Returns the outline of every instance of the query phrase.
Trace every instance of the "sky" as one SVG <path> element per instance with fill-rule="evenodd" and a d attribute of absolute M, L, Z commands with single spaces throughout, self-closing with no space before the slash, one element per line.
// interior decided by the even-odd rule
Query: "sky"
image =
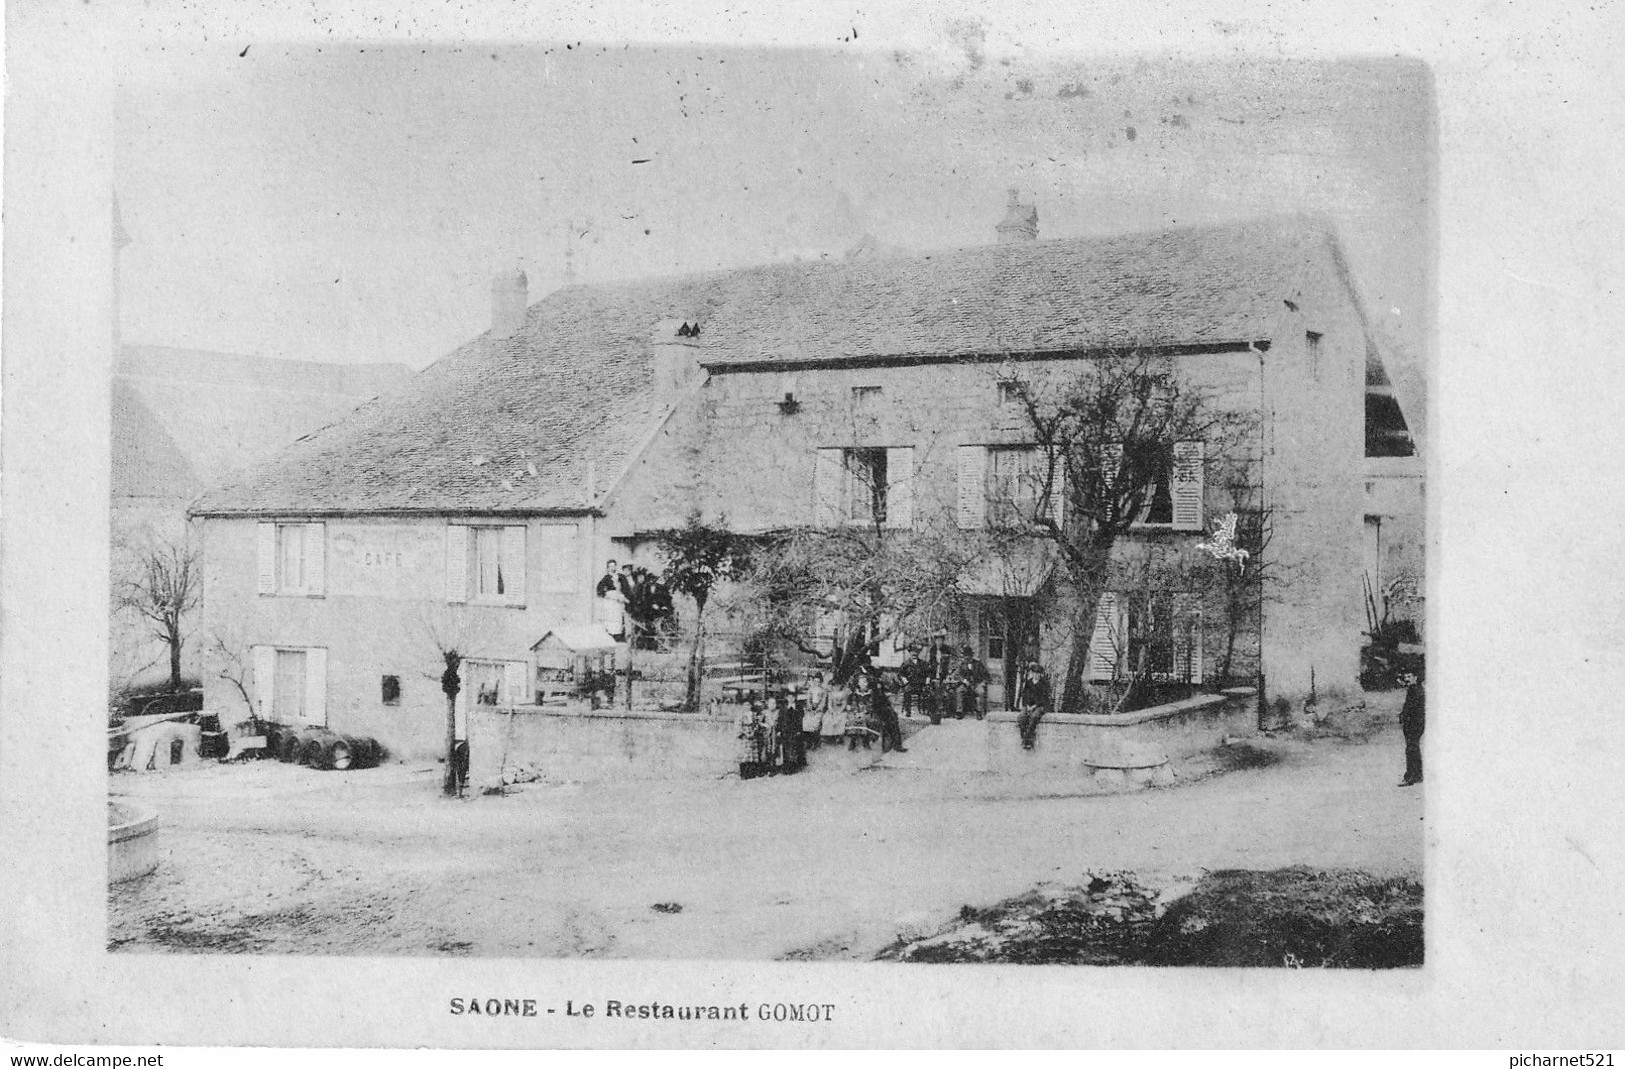
<path fill-rule="evenodd" d="M 1010 187 L 1038 206 L 1041 239 L 1109 233 L 1286 211 L 1325 211 L 1335 220 L 1378 328 L 1416 359 L 1424 355 L 1430 311 L 1434 118 L 1430 76 L 1421 62 L 1142 58 L 999 54 L 975 22 L 949 23 L 941 49 L 868 50 L 851 40 L 832 50 L 604 45 L 413 47 L 232 45 L 138 57 L 122 80 L 116 104 L 115 189 L 132 243 L 121 254 L 121 328 L 124 341 L 335 362 L 397 361 L 420 368 L 489 326 L 491 276 L 516 264 L 528 273 L 532 301 L 561 285 L 840 255 L 868 236 L 889 252 L 925 251 L 991 243 Z"/>

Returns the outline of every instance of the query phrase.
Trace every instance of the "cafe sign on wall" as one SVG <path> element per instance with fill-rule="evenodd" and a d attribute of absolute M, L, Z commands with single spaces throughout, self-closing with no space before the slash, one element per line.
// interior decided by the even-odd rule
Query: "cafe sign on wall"
<path fill-rule="evenodd" d="M 329 590 L 331 594 L 382 597 L 421 598 L 431 592 L 441 575 L 445 543 L 444 527 L 425 525 L 378 524 L 374 525 L 330 525 Z"/>

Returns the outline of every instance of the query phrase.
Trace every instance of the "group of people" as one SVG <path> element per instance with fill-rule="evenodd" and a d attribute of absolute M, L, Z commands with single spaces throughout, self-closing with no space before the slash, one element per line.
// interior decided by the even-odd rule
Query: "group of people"
<path fill-rule="evenodd" d="M 612 559 L 606 562 L 605 570 L 595 586 L 595 593 L 600 602 L 600 621 L 617 641 L 630 641 L 635 648 L 646 649 L 656 646 L 658 634 L 676 631 L 676 613 L 670 589 L 661 577 L 633 563 L 620 564 Z"/>
<path fill-rule="evenodd" d="M 970 646 L 962 646 L 957 655 L 952 647 L 933 644 L 923 656 L 918 648 L 912 650 L 900 670 L 904 716 L 921 710 L 935 723 L 945 716 L 984 718 L 986 711 L 986 689 L 991 675 Z"/>
<path fill-rule="evenodd" d="M 801 684 L 783 687 L 762 698 L 742 705 L 738 725 L 740 777 L 746 779 L 772 774 L 793 774 L 806 766 L 808 751 L 827 745 L 872 749 L 877 740 L 882 752 L 906 753 L 900 719 L 882 677 L 872 666 L 862 665 L 844 685 L 827 685 L 822 671 L 812 670 Z M 900 672 L 904 716 L 913 716 L 917 708 L 937 722 L 943 715 L 985 717 L 987 670 L 967 647 L 957 657 L 940 655 L 929 659 L 914 650 Z M 1051 708 L 1050 682 L 1041 665 L 1033 661 L 1020 671 L 1017 699 L 1018 727 L 1023 747 L 1033 749 L 1040 721 Z"/>
<path fill-rule="evenodd" d="M 807 752 L 826 745 L 839 746 L 844 742 L 849 750 L 872 749 L 877 739 L 883 752 L 906 752 L 897 713 L 873 669 L 861 667 L 845 686 L 827 686 L 822 671 L 810 671 L 802 684 L 783 688 L 764 700 L 754 700 L 742 707 L 739 722 L 739 772 L 742 779 L 772 774 L 792 774 L 807 766 Z"/>

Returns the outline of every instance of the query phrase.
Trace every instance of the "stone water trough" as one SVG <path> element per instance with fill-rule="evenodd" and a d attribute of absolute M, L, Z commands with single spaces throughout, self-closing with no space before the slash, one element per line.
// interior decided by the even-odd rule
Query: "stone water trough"
<path fill-rule="evenodd" d="M 126 800 L 108 800 L 108 882 L 113 884 L 147 875 L 154 871 L 158 864 L 158 818 L 155 812 Z"/>

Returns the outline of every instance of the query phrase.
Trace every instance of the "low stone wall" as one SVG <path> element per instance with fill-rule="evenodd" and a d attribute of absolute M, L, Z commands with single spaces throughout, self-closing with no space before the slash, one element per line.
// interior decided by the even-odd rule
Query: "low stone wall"
<path fill-rule="evenodd" d="M 158 818 L 155 812 L 128 801 L 110 801 L 108 805 L 108 883 L 116 883 L 147 875 L 155 870 L 159 862 L 157 837 L 158 829 Z"/>
<path fill-rule="evenodd" d="M 1256 730 L 1255 689 L 1240 687 L 1128 713 L 1105 715 L 1050 714 L 1041 721 L 1034 750 L 1021 748 L 1014 712 L 992 712 L 987 718 L 994 724 L 989 733 L 989 769 L 994 772 L 1018 772 L 1030 770 L 1067 770 L 1089 775 L 1099 769 L 1133 773 L 1177 765 L 1182 760 L 1220 744 L 1224 738 L 1252 735 Z"/>
<path fill-rule="evenodd" d="M 591 709 L 583 702 L 562 706 L 471 707 L 468 723 L 470 786 L 478 790 L 536 780 L 554 782 L 715 777 L 737 770 L 737 728 L 731 717 L 625 709 Z"/>

